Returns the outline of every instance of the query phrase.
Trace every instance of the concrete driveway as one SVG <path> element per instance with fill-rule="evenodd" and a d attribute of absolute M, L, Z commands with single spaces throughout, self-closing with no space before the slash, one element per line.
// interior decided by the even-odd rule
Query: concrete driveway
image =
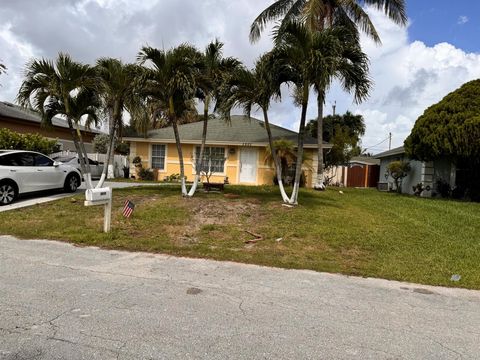
<path fill-rule="evenodd" d="M 480 355 L 480 292 L 424 286 L 382 280 L 358 278 L 307 271 L 286 270 L 206 260 L 180 258 L 142 253 L 133 253 L 76 247 L 59 242 L 18 240 L 7 236 L 0 236 L 0 359 L 20 359 L 436 359 L 478 359 Z"/>
<path fill-rule="evenodd" d="M 75 194 L 84 193 L 86 188 L 85 183 L 82 183 L 76 193 L 64 193 L 58 190 L 52 191 L 48 191 L 37 194 L 27 195 L 23 196 L 10 205 L 2 206 L 0 208 L 0 212 L 22 208 L 34 205 L 52 201 L 60 199 L 71 196 Z M 105 182 L 104 186 L 114 188 L 123 188 L 143 186 L 155 186 L 160 185 L 155 183 L 142 183 L 120 182 Z M 96 185 L 97 181 L 93 181 L 94 185 Z"/>

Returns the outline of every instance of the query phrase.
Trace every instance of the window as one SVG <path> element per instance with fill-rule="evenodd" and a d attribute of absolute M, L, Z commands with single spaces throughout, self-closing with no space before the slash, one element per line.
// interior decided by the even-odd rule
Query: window
<path fill-rule="evenodd" d="M 34 157 L 35 166 L 53 166 L 53 161 L 47 157 L 39 154 L 35 154 Z"/>
<path fill-rule="evenodd" d="M 9 154 L 5 155 L 0 158 L 1 165 L 6 166 L 33 166 L 34 164 L 33 157 L 31 153 L 12 153 L 14 154 Z"/>
<path fill-rule="evenodd" d="M 221 147 L 205 147 L 204 151 L 203 158 L 200 168 L 200 172 L 219 173 L 224 173 L 224 166 L 226 158 L 225 157 L 225 148 Z M 196 150 L 195 158 L 198 159 L 200 155 L 200 147 L 197 145 Z"/>
<path fill-rule="evenodd" d="M 165 145 L 152 145 L 152 150 L 151 167 L 155 169 L 165 170 L 165 153 L 166 152 Z"/>

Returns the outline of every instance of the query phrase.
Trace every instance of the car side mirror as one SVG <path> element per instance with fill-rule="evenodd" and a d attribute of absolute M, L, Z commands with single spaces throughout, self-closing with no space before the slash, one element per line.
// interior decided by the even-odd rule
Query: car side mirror
<path fill-rule="evenodd" d="M 60 166 L 61 163 L 56 161 L 54 161 L 53 164 L 54 167 L 56 167 Z"/>

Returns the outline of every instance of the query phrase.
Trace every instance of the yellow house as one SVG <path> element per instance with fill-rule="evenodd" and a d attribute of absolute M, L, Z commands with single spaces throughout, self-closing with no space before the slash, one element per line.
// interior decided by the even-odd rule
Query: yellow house
<path fill-rule="evenodd" d="M 268 138 L 263 121 L 253 118 L 249 119 L 244 116 L 232 116 L 229 122 L 221 118 L 209 119 L 205 153 L 211 155 L 207 170 L 211 175 L 210 182 L 253 185 L 273 184 L 275 170 L 272 165 L 266 161 L 266 151 L 268 144 Z M 178 153 L 172 127 L 149 131 L 146 137 L 125 137 L 124 140 L 130 142 L 130 158 L 141 157 L 143 167 L 153 169 L 156 175 L 156 180 L 165 180 L 168 176 L 180 173 Z M 195 157 L 201 145 L 203 121 L 178 126 L 184 160 L 186 181 L 193 181 L 195 174 Z M 307 136 L 304 147 L 307 159 L 304 165 L 304 172 L 306 176 L 306 186 L 311 187 L 313 176 L 316 172 L 317 154 L 317 140 Z M 292 140 L 296 144 L 298 133 L 275 125 L 271 125 L 272 136 L 275 140 L 280 139 Z M 130 174 L 136 174 L 134 167 L 131 163 Z M 330 144 L 325 144 L 324 148 L 331 148 Z"/>

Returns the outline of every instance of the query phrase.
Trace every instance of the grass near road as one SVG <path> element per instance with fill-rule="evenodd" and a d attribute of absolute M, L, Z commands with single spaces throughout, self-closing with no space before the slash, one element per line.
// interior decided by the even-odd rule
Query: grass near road
<path fill-rule="evenodd" d="M 161 186 L 114 190 L 114 204 L 112 218 L 112 234 L 102 234 L 103 207 L 83 207 L 83 195 L 76 195 L 76 203 L 69 198 L 28 208 L 2 213 L 0 217 L 0 234 L 9 234 L 24 238 L 41 238 L 62 240 L 80 244 L 127 250 L 158 252 L 184 256 L 201 257 L 289 268 L 297 268 L 400 280 L 436 285 L 458 286 L 480 290 L 480 204 L 417 198 L 368 190 L 345 189 L 343 195 L 332 189 L 326 192 L 303 191 L 300 196 L 301 205 L 293 209 L 281 206 L 277 190 L 272 187 L 241 187 L 229 186 L 226 192 L 240 196 L 231 200 L 222 194 L 200 194 L 192 199 L 181 199 L 178 187 Z M 123 203 L 128 198 L 138 205 L 131 219 L 125 220 L 121 214 Z M 251 245 L 243 242 L 254 237 L 244 230 L 262 235 L 266 239 Z M 463 277 L 458 283 L 450 281 L 452 274 L 459 274 Z"/>

